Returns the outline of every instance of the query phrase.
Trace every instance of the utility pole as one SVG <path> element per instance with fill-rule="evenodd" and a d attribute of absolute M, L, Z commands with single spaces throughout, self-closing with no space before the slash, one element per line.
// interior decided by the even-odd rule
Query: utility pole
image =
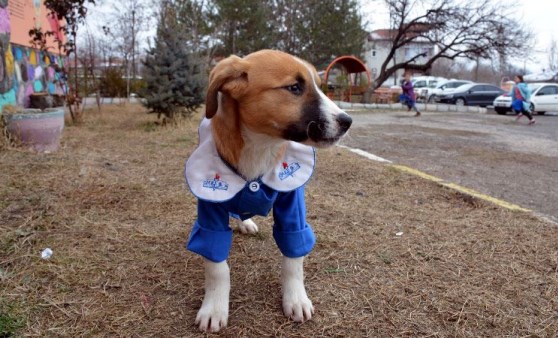
<path fill-rule="evenodd" d="M 135 80 L 135 9 L 133 9 L 132 12 L 132 27 L 131 25 L 132 33 L 132 61 L 131 65 L 132 69 L 132 75 Z M 127 75 L 127 100 L 129 104 L 130 102 L 130 64 L 128 61 L 127 63 L 126 71 Z"/>
<path fill-rule="evenodd" d="M 132 10 L 132 77 L 135 81 L 136 73 L 135 54 L 135 10 L 136 9 Z"/>
<path fill-rule="evenodd" d="M 476 61 L 475 78 L 475 82 L 478 82 L 479 76 L 480 59 L 480 55 L 478 53 L 476 56 Z"/>

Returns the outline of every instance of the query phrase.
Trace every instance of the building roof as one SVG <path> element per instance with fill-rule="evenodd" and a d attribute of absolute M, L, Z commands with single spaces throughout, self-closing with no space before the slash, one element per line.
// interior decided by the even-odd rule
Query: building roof
<path fill-rule="evenodd" d="M 397 34 L 398 30 L 396 29 L 378 29 L 373 31 L 368 34 L 368 41 L 374 41 L 391 40 Z M 430 30 L 430 24 L 424 23 L 414 23 L 407 29 L 406 33 L 406 37 L 415 37 L 422 33 L 426 32 Z"/>
<path fill-rule="evenodd" d="M 391 38 L 396 32 L 395 30 L 389 29 L 379 29 L 373 31 L 369 33 L 368 38 L 369 41 L 378 40 L 391 40 Z"/>

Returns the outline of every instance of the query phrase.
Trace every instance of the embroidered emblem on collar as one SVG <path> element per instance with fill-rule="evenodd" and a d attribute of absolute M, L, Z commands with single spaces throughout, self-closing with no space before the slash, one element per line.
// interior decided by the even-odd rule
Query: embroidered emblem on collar
<path fill-rule="evenodd" d="M 212 191 L 219 190 L 228 190 L 229 186 L 227 182 L 221 180 L 219 174 L 216 174 L 214 178 L 212 179 L 204 180 L 203 183 L 203 187 L 206 188 L 214 190 Z"/>
<path fill-rule="evenodd" d="M 298 162 L 294 162 L 289 164 L 287 162 L 283 162 L 282 164 L 283 166 L 283 170 L 279 172 L 278 176 L 281 181 L 289 177 L 294 177 L 294 173 L 301 168 L 300 164 Z"/>

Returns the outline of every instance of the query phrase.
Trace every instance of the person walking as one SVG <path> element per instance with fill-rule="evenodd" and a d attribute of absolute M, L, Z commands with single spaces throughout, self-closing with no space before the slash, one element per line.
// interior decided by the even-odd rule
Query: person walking
<path fill-rule="evenodd" d="M 529 126 L 536 122 L 532 114 L 530 106 L 531 91 L 528 86 L 524 81 L 523 75 L 516 75 L 514 79 L 515 84 L 512 88 L 509 94 L 512 99 L 512 110 L 517 114 L 516 121 L 520 119 L 524 114 L 529 120 Z"/>
<path fill-rule="evenodd" d="M 404 76 L 401 87 L 403 91 L 400 97 L 401 103 L 407 105 L 409 112 L 412 108 L 416 111 L 415 116 L 418 117 L 422 115 L 416 106 L 416 97 L 414 91 L 413 83 L 411 81 L 411 73 L 407 72 Z"/>

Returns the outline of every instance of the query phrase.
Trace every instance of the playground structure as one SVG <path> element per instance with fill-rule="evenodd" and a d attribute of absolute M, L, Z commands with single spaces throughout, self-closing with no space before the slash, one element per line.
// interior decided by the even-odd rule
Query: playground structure
<path fill-rule="evenodd" d="M 360 101 L 368 89 L 371 83 L 371 77 L 370 72 L 361 60 L 353 56 L 342 56 L 337 58 L 328 65 L 323 76 L 322 90 L 332 99 L 336 100 L 349 102 Z"/>

